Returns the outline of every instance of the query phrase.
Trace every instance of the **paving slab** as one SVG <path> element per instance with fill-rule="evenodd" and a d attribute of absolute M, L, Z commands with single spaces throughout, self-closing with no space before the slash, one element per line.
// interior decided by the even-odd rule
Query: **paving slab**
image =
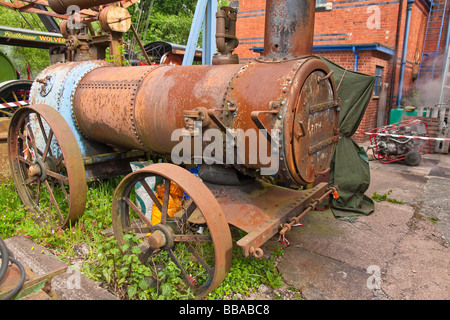
<path fill-rule="evenodd" d="M 51 283 L 52 289 L 58 296 L 61 300 L 119 300 L 106 290 L 100 287 L 94 282 L 85 277 L 75 269 L 70 267 L 65 263 L 43 247 L 35 243 L 24 235 L 12 237 L 4 240 L 5 244 L 17 260 L 32 271 L 37 276 L 44 276 L 62 268 L 67 267 L 67 271 L 59 275 L 53 277 Z"/>
<path fill-rule="evenodd" d="M 346 300 L 391 299 L 425 300 L 430 299 L 450 299 L 450 252 L 448 243 L 450 226 L 449 207 L 450 167 L 449 155 L 439 155 L 434 154 L 424 156 L 420 165 L 415 167 L 394 163 L 386 165 L 375 161 L 370 161 L 371 175 L 371 184 L 365 195 L 371 196 L 375 192 L 382 194 L 392 191 L 388 197 L 403 201 L 403 205 L 384 201 L 375 203 L 375 211 L 370 215 L 361 217 L 352 223 L 335 219 L 330 210 L 309 212 L 301 221 L 303 226 L 293 229 L 285 235 L 291 244 L 284 249 L 283 260 L 277 265 L 287 283 L 299 289 L 305 299 L 342 299 Z"/>

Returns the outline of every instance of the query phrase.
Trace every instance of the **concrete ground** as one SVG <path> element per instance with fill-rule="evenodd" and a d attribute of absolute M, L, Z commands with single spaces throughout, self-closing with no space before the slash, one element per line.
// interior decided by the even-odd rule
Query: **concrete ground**
<path fill-rule="evenodd" d="M 352 223 L 335 219 L 330 210 L 309 212 L 303 219 L 303 226 L 295 228 L 285 235 L 291 244 L 284 249 L 284 254 L 278 268 L 287 284 L 300 290 L 304 299 L 311 300 L 323 299 L 358 300 L 384 299 L 407 300 L 450 299 L 450 254 L 449 250 L 450 226 L 450 154 L 430 154 L 423 156 L 419 166 L 411 167 L 400 163 L 382 164 L 376 160 L 370 161 L 371 183 L 366 195 L 390 193 L 389 198 L 403 201 L 403 205 L 384 201 L 375 203 L 375 210 L 371 215 L 361 217 Z M 268 247 L 276 243 L 269 241 Z"/>
<path fill-rule="evenodd" d="M 69 266 L 43 247 L 35 243 L 26 237 L 22 235 L 3 240 L 9 250 L 13 253 L 14 257 L 25 267 L 31 270 L 35 277 L 43 277 L 49 275 L 51 276 L 51 289 L 56 295 L 51 299 L 66 300 L 119 300 L 106 290 L 98 286 L 98 284 L 84 277 L 80 272 Z M 63 268 L 67 268 L 63 273 L 52 276 L 54 273 Z"/>

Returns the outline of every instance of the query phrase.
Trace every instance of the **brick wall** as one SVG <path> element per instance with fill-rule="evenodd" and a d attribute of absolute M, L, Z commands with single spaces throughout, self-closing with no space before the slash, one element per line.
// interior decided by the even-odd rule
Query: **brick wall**
<path fill-rule="evenodd" d="M 397 101 L 403 43 L 403 37 L 405 29 L 407 0 L 403 0 L 402 5 L 400 0 L 382 1 L 329 0 L 332 4 L 332 10 L 326 11 L 316 10 L 314 45 L 372 44 L 377 43 L 394 50 L 397 45 L 397 59 L 386 54 L 376 51 L 362 50 L 358 51 L 359 57 L 357 71 L 375 76 L 376 65 L 384 67 L 383 81 L 390 85 L 394 76 L 393 95 L 387 100 L 391 102 L 391 107 L 395 106 Z M 255 48 L 262 48 L 264 42 L 265 0 L 240 0 L 237 28 L 237 35 L 240 40 L 240 44 L 236 51 L 243 63 L 259 55 L 250 49 Z M 421 61 L 417 59 L 417 53 L 421 54 L 422 50 L 429 9 L 424 0 L 415 0 L 412 6 L 404 80 L 403 95 L 415 88 L 415 83 L 412 78 L 413 65 Z M 352 50 L 346 51 L 315 51 L 314 54 L 319 54 L 347 69 L 354 71 L 355 56 Z M 368 131 L 376 126 L 378 107 L 378 98 L 372 98 L 360 126 L 360 131 Z M 367 139 L 367 136 L 359 135 L 354 138 L 360 142 Z M 398 24 L 399 10 L 401 14 L 400 24 Z"/>
<path fill-rule="evenodd" d="M 265 0 L 239 0 L 239 9 L 237 27 L 237 35 L 240 42 L 238 47 L 235 51 L 239 56 L 241 62 L 244 62 L 257 56 L 259 56 L 259 54 L 253 52 L 250 48 L 259 47 L 263 47 L 264 43 L 265 8 Z"/>
<path fill-rule="evenodd" d="M 330 0 L 333 4 L 333 9 L 329 11 L 324 11 L 316 12 L 315 21 L 315 45 L 324 44 L 347 44 L 378 43 L 392 48 L 395 44 L 396 25 L 398 10 L 398 5 L 397 1 L 376 2 L 370 1 L 337 1 Z"/>

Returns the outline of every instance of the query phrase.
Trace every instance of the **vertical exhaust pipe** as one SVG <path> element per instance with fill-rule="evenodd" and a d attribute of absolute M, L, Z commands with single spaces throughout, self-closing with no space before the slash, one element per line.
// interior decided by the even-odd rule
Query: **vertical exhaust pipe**
<path fill-rule="evenodd" d="M 312 54 L 314 32 L 315 10 L 315 0 L 266 0 L 265 30 L 264 51 L 263 55 L 268 58 L 278 58 L 280 59 Z"/>

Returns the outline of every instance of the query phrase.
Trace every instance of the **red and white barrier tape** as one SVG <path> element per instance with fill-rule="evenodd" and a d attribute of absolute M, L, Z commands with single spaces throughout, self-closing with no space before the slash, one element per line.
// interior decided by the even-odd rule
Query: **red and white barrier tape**
<path fill-rule="evenodd" d="M 437 138 L 433 137 L 413 136 L 400 135 L 390 134 L 380 133 L 360 132 L 355 132 L 359 134 L 373 135 L 378 136 L 382 136 L 398 138 L 417 139 L 423 140 L 434 141 L 450 141 L 450 138 Z"/>
<path fill-rule="evenodd" d="M 16 107 L 25 106 L 29 104 L 28 101 L 17 101 L 19 102 L 15 102 L 1 103 L 0 105 L 0 109 L 3 109 Z"/>

